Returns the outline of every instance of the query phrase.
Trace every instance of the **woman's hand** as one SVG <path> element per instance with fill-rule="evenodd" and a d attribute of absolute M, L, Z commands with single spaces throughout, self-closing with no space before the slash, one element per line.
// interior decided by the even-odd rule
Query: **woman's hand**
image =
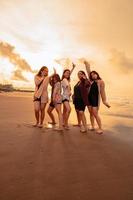
<path fill-rule="evenodd" d="M 83 75 L 83 79 L 87 79 L 87 76 L 85 75 Z"/>
<path fill-rule="evenodd" d="M 72 65 L 73 70 L 76 66 L 73 62 Z"/>
<path fill-rule="evenodd" d="M 42 71 L 41 73 L 41 77 L 43 77 L 43 79 L 45 75 L 45 71 Z"/>
<path fill-rule="evenodd" d="M 70 77 L 73 71 L 76 66 L 73 62 L 72 65 L 72 69 L 70 71 Z"/>
<path fill-rule="evenodd" d="M 104 105 L 109 108 L 111 107 L 107 102 L 103 102 Z"/>
<path fill-rule="evenodd" d="M 85 60 L 84 62 L 85 66 L 90 67 L 90 63 L 89 62 Z"/>
<path fill-rule="evenodd" d="M 69 97 L 73 94 L 70 92 L 69 95 Z"/>

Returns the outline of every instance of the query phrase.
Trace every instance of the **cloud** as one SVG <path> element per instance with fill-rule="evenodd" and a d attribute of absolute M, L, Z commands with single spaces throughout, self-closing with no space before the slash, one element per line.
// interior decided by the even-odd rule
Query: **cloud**
<path fill-rule="evenodd" d="M 10 32 L 10 34 L 11 32 L 13 36 L 19 43 L 23 44 L 23 47 L 24 45 L 26 51 L 29 51 L 33 53 L 37 53 L 41 51 L 42 51 L 44 45 L 44 41 L 41 41 L 40 37 L 39 39 L 34 38 L 36 37 L 34 36 L 33 38 L 33 35 L 30 36 L 23 33 L 21 33 L 17 31 L 11 29 Z M 9 27 L 8 28 L 9 30 Z"/>
<path fill-rule="evenodd" d="M 12 77 L 13 80 L 23 81 L 28 82 L 28 80 L 22 75 L 22 71 L 18 69 L 14 71 Z"/>
<path fill-rule="evenodd" d="M 17 67 L 17 69 L 23 70 L 28 72 L 32 72 L 32 69 L 25 59 L 21 58 L 21 56 L 15 52 L 15 47 L 7 43 L 1 42 L 0 43 L 0 55 L 3 57 L 5 57 L 9 59 L 9 61 Z"/>
<path fill-rule="evenodd" d="M 128 73 L 133 72 L 133 60 L 127 57 L 127 55 L 123 52 L 119 51 L 116 49 L 112 49 L 111 52 L 111 59 L 110 57 L 109 61 L 113 67 L 113 68 L 122 73 Z"/>
<path fill-rule="evenodd" d="M 54 61 L 59 64 L 63 66 L 65 68 L 70 68 L 72 65 L 72 60 L 69 58 L 63 58 L 59 59 L 55 59 Z"/>
<path fill-rule="evenodd" d="M 24 77 L 22 73 L 23 71 L 33 73 L 35 73 L 35 71 L 33 71 L 31 67 L 27 62 L 25 59 L 21 58 L 21 56 L 17 53 L 15 51 L 15 47 L 9 44 L 10 43 L 0 42 L 0 56 L 8 59 L 10 63 L 11 63 L 15 66 L 15 70 L 12 73 L 12 80 L 16 80 L 29 82 L 28 81 L 25 77 Z"/>

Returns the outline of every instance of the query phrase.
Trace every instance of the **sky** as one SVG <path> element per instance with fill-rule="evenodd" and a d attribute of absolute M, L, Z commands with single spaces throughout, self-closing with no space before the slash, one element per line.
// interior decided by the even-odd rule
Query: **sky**
<path fill-rule="evenodd" d="M 71 68 L 72 61 L 76 63 L 77 66 L 71 78 L 73 83 L 78 82 L 77 75 L 78 70 L 83 69 L 85 70 L 84 66 L 79 60 L 81 57 L 87 59 L 91 64 L 91 69 L 98 71 L 106 84 L 108 92 L 118 92 L 131 95 L 130 94 L 133 87 L 132 81 L 133 75 L 133 36 L 133 0 L 56 0 L 52 1 L 46 0 L 0 0 L 0 83 L 12 83 L 15 87 L 24 88 L 33 88 L 34 84 L 33 80 L 36 72 L 40 67 L 44 65 L 48 66 L 51 74 L 54 66 L 57 70 L 57 72 L 61 75 L 64 68 Z"/>

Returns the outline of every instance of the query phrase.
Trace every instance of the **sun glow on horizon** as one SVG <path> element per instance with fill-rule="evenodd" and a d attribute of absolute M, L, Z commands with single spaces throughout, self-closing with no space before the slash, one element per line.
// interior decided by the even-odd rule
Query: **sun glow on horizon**
<path fill-rule="evenodd" d="M 91 69 L 99 72 L 101 76 L 105 81 L 107 86 L 114 89 L 116 88 L 118 91 L 123 90 L 123 84 L 124 82 L 125 91 L 129 91 L 129 93 L 133 86 L 131 82 L 133 75 L 133 48 L 131 44 L 133 32 L 132 25 L 132 9 L 131 2 L 123 0 L 112 0 L 108 1 L 104 0 L 98 1 L 87 0 L 83 1 L 79 0 L 78 1 L 58 0 L 51 1 L 45 0 L 40 0 L 36 1 L 32 0 L 27 1 L 7 0 L 6 1 L 2 0 L 0 3 L 0 53 L 0 83 L 12 83 L 14 87 L 25 88 L 34 88 L 34 74 L 43 66 L 47 66 L 49 69 L 49 75 L 53 74 L 53 66 L 57 71 L 61 77 L 63 69 L 72 67 L 72 62 L 76 63 L 76 68 L 72 74 L 71 81 L 75 83 L 77 80 L 77 72 L 81 69 L 86 70 L 82 62 L 78 62 L 79 58 L 84 58 L 91 62 Z M 121 23 L 123 18 L 125 23 Z M 124 9 L 127 8 L 128 12 Z M 119 14 L 117 8 L 119 8 Z"/>

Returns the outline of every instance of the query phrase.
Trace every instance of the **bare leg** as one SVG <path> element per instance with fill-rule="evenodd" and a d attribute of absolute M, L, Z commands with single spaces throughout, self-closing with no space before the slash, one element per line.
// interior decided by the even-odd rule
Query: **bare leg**
<path fill-rule="evenodd" d="M 39 122 L 39 113 L 41 108 L 40 103 L 39 101 L 35 101 L 34 104 L 34 109 L 36 121 L 35 126 L 34 124 L 35 127 L 38 126 Z"/>
<path fill-rule="evenodd" d="M 61 104 L 57 104 L 56 107 L 55 107 L 58 114 L 59 122 L 59 130 L 63 130 L 63 118 L 61 110 Z"/>
<path fill-rule="evenodd" d="M 65 125 L 66 117 L 65 112 L 66 114 L 66 108 L 63 103 L 63 125 Z"/>
<path fill-rule="evenodd" d="M 76 110 L 78 122 L 78 125 L 81 126 L 81 120 L 80 115 L 78 110 Z"/>
<path fill-rule="evenodd" d="M 98 113 L 98 108 L 97 107 L 93 107 L 92 109 L 93 113 L 94 116 L 98 125 L 99 130 L 96 132 L 101 133 L 102 133 L 102 128 L 101 119 Z"/>
<path fill-rule="evenodd" d="M 83 126 L 83 129 L 81 129 L 81 132 L 86 132 L 87 130 L 87 124 L 85 115 L 84 111 L 79 111 L 80 118 L 82 122 Z"/>
<path fill-rule="evenodd" d="M 41 119 L 40 126 L 38 127 L 42 128 L 43 126 L 43 124 L 45 116 L 45 111 L 46 103 L 41 103 Z"/>
<path fill-rule="evenodd" d="M 64 120 L 65 118 L 64 124 L 67 129 L 68 127 L 68 120 L 70 115 L 71 109 L 70 105 L 68 101 L 65 101 L 63 104 L 64 109 L 66 112 L 64 114 Z"/>
<path fill-rule="evenodd" d="M 78 120 L 78 124 L 73 125 L 75 126 L 79 126 L 80 127 L 81 126 L 81 122 L 80 115 L 78 110 L 76 110 L 77 120 Z"/>
<path fill-rule="evenodd" d="M 50 117 L 52 121 L 51 125 L 52 124 L 56 124 L 54 116 L 52 112 L 54 109 L 54 107 L 49 106 L 47 112 Z"/>
<path fill-rule="evenodd" d="M 94 118 L 93 111 L 91 106 L 88 106 L 88 108 L 90 115 L 91 128 L 92 129 L 94 129 Z"/>

